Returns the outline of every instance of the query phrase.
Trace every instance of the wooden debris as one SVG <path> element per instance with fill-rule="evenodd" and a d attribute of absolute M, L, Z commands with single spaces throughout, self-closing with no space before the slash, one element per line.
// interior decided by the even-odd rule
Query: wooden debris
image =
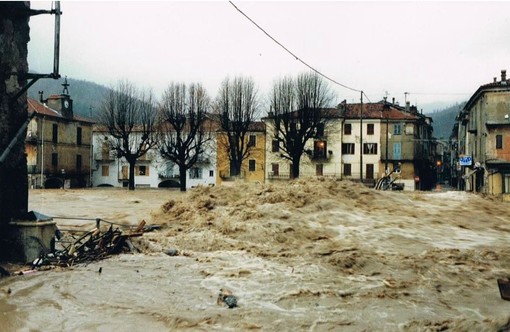
<path fill-rule="evenodd" d="M 118 228 L 113 229 L 113 224 L 105 231 L 97 227 L 76 238 L 73 234 L 70 234 L 71 239 L 65 239 L 65 235 L 58 243 L 63 249 L 57 250 L 52 254 L 44 256 L 45 263 L 53 265 L 64 266 L 71 266 L 77 263 L 89 262 L 99 260 L 113 254 L 117 254 L 123 252 L 135 251 L 136 249 L 129 240 L 129 238 L 143 235 L 143 230 L 146 222 L 143 219 L 135 230 L 128 233 L 124 233 Z"/>

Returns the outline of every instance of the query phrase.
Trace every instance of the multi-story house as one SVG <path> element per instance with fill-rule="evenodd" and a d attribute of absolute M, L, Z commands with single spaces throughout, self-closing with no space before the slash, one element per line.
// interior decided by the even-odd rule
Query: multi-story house
<path fill-rule="evenodd" d="M 241 165 L 241 174 L 237 176 L 232 176 L 228 152 L 228 140 L 226 134 L 219 131 L 217 133 L 216 149 L 217 153 L 217 174 L 216 183 L 219 185 L 237 180 L 241 180 L 249 182 L 265 182 L 265 161 L 266 155 L 265 151 L 266 143 L 266 131 L 265 124 L 259 121 L 251 123 L 245 139 L 245 143 L 249 148 L 248 157 L 244 159 Z"/>
<path fill-rule="evenodd" d="M 300 176 L 332 176 L 364 182 L 368 185 L 374 185 L 377 180 L 394 170 L 399 169 L 397 182 L 403 184 L 405 190 L 429 189 L 436 180 L 434 164 L 435 142 L 432 136 L 431 118 L 418 113 L 417 109 L 408 105 L 404 108 L 393 103 L 380 102 L 376 103 L 341 104 L 335 109 L 328 109 L 327 127 L 324 132 L 308 142 L 300 164 Z M 278 143 L 272 140 L 271 117 L 266 118 L 268 138 L 266 147 L 267 155 L 266 159 L 267 177 L 269 181 L 280 179 L 290 179 L 290 162 L 280 156 Z"/>
<path fill-rule="evenodd" d="M 300 177 L 326 176 L 340 178 L 342 173 L 341 164 L 341 139 L 342 131 L 340 113 L 338 109 L 334 108 L 322 109 L 326 117 L 324 124 L 319 126 L 316 134 L 314 138 L 308 140 L 304 148 L 304 152 L 301 157 L 300 162 Z M 281 180 L 289 180 L 292 173 L 292 166 L 291 161 L 282 157 L 281 147 L 275 138 L 274 127 L 274 120 L 271 114 L 262 120 L 266 123 L 267 136 L 265 149 L 266 153 L 266 180 L 270 182 Z"/>
<path fill-rule="evenodd" d="M 26 148 L 29 183 L 30 187 L 38 188 L 85 187 L 91 184 L 91 168 L 92 132 L 93 120 L 73 114 L 73 102 L 68 93 L 66 82 L 63 93 L 59 95 L 52 95 L 46 99 L 36 100 L 28 98 L 28 113 L 34 116 L 27 127 Z"/>
<path fill-rule="evenodd" d="M 105 136 L 109 134 L 104 126 L 94 126 L 93 135 L 93 186 L 127 187 L 129 179 L 129 165 L 125 158 L 119 158 L 114 151 L 111 151 L 105 141 Z M 138 159 L 135 166 L 135 186 L 155 188 L 162 187 L 179 187 L 179 171 L 177 166 L 170 161 L 163 158 L 156 147 Z M 205 153 L 199 157 L 199 161 L 191 168 L 187 170 L 186 181 L 186 187 L 190 188 L 201 185 L 216 185 L 216 174 L 215 170 L 216 160 L 216 140 L 212 132 L 212 138 L 206 144 Z"/>
<path fill-rule="evenodd" d="M 506 70 L 502 70 L 500 82 L 495 77 L 492 83 L 481 85 L 468 101 L 458 117 L 458 152 L 459 158 L 456 162 L 461 167 L 462 177 L 462 187 L 469 191 L 483 192 L 493 194 L 510 194 L 510 80 L 506 78 Z"/>
<path fill-rule="evenodd" d="M 434 140 L 432 136 L 431 118 L 418 113 L 417 109 L 407 104 L 405 108 L 393 103 L 383 102 L 345 105 L 343 115 L 344 119 L 342 141 L 342 152 L 343 176 L 347 178 L 358 179 L 369 183 L 388 174 L 394 170 L 399 169 L 397 182 L 404 184 L 404 190 L 429 189 L 435 181 L 434 172 Z"/>

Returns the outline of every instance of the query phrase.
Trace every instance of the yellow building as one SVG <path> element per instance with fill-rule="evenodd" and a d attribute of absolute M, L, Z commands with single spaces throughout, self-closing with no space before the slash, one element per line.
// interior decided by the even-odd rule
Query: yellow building
<path fill-rule="evenodd" d="M 238 176 L 232 176 L 228 151 L 228 143 L 227 134 L 220 132 L 217 133 L 217 177 L 216 181 L 217 185 L 232 181 L 239 180 L 250 182 L 264 182 L 265 178 L 265 149 L 266 143 L 265 124 L 262 122 L 253 122 L 245 138 L 245 146 L 249 146 L 248 155 L 242 162 L 241 169 L 241 174 Z"/>
<path fill-rule="evenodd" d="M 43 102 L 28 98 L 28 113 L 34 115 L 27 128 L 26 147 L 29 186 L 33 188 L 87 187 L 90 183 L 91 169 L 91 150 L 92 126 L 93 122 L 89 119 L 82 117 L 73 114 L 72 99 L 66 94 L 51 96 Z"/>

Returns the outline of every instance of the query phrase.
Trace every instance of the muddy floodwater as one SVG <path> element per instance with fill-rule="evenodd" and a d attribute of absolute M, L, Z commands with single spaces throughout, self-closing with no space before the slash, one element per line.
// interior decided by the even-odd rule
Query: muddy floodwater
<path fill-rule="evenodd" d="M 246 331 L 509 331 L 510 302 L 501 299 L 496 279 L 510 277 L 510 204 L 499 199 L 461 192 L 381 192 L 346 181 L 315 179 L 272 184 L 252 184 L 236 183 L 230 186 L 196 188 L 185 193 L 171 190 L 142 189 L 132 192 L 122 189 L 30 190 L 29 209 L 54 217 L 61 229 L 92 229 L 96 217 L 126 225 L 137 225 L 142 219 L 161 228 L 134 239 L 133 243 L 142 252 L 117 255 L 101 261 L 0 279 L 1 331 Z M 230 290 L 237 300 L 237 307 L 230 309 L 222 302 L 217 301 L 220 289 Z M 173 248 L 178 254 L 170 257 L 163 252 Z"/>

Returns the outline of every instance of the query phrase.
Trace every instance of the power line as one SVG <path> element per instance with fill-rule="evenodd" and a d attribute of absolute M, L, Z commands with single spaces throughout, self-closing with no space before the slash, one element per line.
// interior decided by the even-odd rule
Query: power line
<path fill-rule="evenodd" d="M 298 61 L 300 62 L 313 71 L 330 81 L 349 90 L 358 92 L 362 92 L 362 90 L 355 89 L 339 82 L 327 76 L 316 69 L 301 59 L 273 37 L 261 27 L 247 15 L 241 10 L 231 1 L 228 2 L 240 13 L 245 17 L 260 30 L 272 40 L 281 47 Z"/>

